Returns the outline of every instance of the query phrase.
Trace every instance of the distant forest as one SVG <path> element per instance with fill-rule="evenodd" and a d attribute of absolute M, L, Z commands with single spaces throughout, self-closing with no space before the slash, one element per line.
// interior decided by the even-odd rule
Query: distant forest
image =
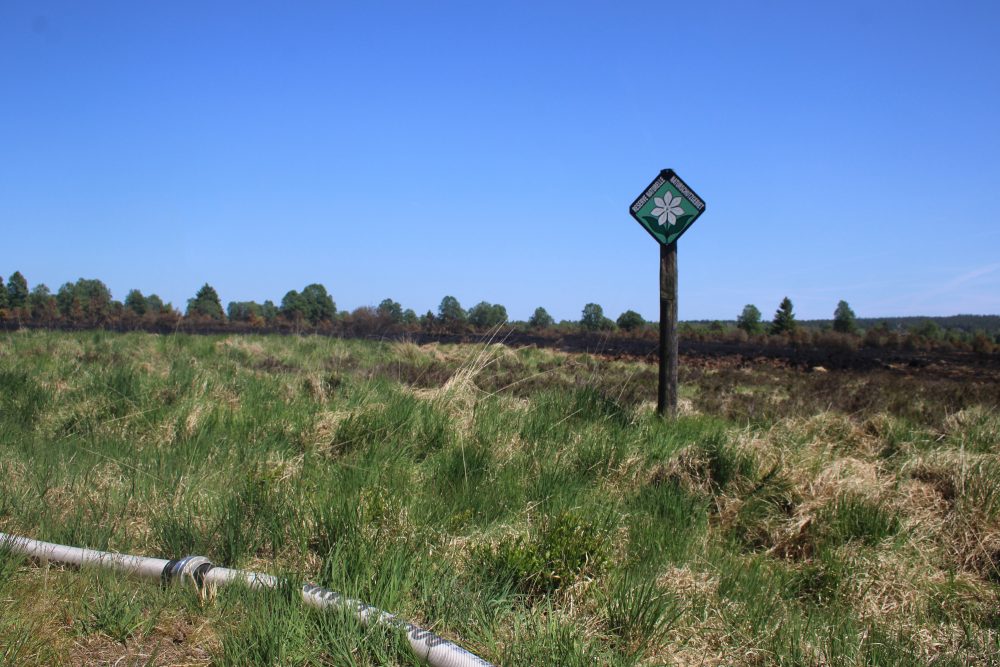
<path fill-rule="evenodd" d="M 151 331 L 315 333 L 348 336 L 402 336 L 412 332 L 439 335 L 485 334 L 501 328 L 552 337 L 575 333 L 598 332 L 611 336 L 653 339 L 658 335 L 656 322 L 648 322 L 638 313 L 629 309 L 612 320 L 596 302 L 583 305 L 579 320 L 555 321 L 543 306 L 538 306 L 526 321 L 510 321 L 505 306 L 482 301 L 467 309 L 453 296 L 443 297 L 436 311 L 419 314 L 388 297 L 376 305 L 359 307 L 351 311 L 340 310 L 324 285 L 316 283 L 286 293 L 278 305 L 270 301 L 229 301 L 225 308 L 217 291 L 206 282 L 187 302 L 183 310 L 153 294 L 131 289 L 122 301 L 114 299 L 108 287 L 99 279 L 83 279 L 62 285 L 54 294 L 44 283 L 31 286 L 19 271 L 0 279 L 0 328 L 15 329 L 23 326 L 71 329 L 101 328 Z M 754 304 L 747 304 L 734 320 L 690 321 L 680 323 L 680 337 L 694 340 L 745 341 L 850 349 L 865 347 L 911 349 L 955 349 L 987 354 L 1000 353 L 1000 315 L 957 315 L 945 317 L 908 317 L 858 318 L 845 300 L 837 303 L 829 320 L 797 320 L 792 301 L 785 296 L 769 321 Z"/>

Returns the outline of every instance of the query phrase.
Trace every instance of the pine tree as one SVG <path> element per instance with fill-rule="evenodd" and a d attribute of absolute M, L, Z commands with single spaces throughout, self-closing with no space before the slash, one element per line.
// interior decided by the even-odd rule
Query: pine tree
<path fill-rule="evenodd" d="M 793 311 L 793 306 L 791 300 L 786 296 L 781 302 L 779 307 L 776 312 L 771 325 L 771 334 L 777 334 L 790 333 L 796 329 L 797 325 Z"/>
<path fill-rule="evenodd" d="M 225 317 L 219 296 L 215 289 L 206 282 L 198 291 L 193 299 L 189 299 L 186 314 L 187 317 L 205 317 L 217 320 L 223 320 Z"/>
<path fill-rule="evenodd" d="M 29 293 L 27 281 L 18 270 L 8 278 L 7 293 L 7 306 L 10 308 L 21 308 L 26 306 Z"/>

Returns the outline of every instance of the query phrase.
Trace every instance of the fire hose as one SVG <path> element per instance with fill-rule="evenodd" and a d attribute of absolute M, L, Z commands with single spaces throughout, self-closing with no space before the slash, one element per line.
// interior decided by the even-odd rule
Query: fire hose
<path fill-rule="evenodd" d="M 199 592 L 211 591 L 220 586 L 232 584 L 242 584 L 254 589 L 276 589 L 282 584 L 282 580 L 272 575 L 244 570 L 217 567 L 203 556 L 189 556 L 171 560 L 100 551 L 45 542 L 0 532 L 0 548 L 41 561 L 53 561 L 79 567 L 88 566 L 100 567 L 137 577 L 160 581 L 165 584 L 192 583 Z M 403 620 L 390 613 L 330 590 L 306 583 L 301 586 L 300 593 L 305 604 L 318 609 L 345 609 L 351 611 L 366 625 L 376 624 L 396 628 L 404 632 L 413 653 L 432 667 L 494 667 L 490 663 L 430 631 Z"/>

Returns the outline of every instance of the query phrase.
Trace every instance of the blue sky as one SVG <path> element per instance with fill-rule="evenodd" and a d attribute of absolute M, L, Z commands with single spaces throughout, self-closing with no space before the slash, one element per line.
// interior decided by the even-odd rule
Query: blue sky
<path fill-rule="evenodd" d="M 517 320 L 543 305 L 558 319 L 577 319 L 585 302 L 598 302 L 612 318 L 631 307 L 652 320 L 658 308 L 657 245 L 626 212 L 629 204 L 661 168 L 672 167 L 707 201 L 707 211 L 678 243 L 681 319 L 731 319 L 752 302 L 768 317 L 787 294 L 800 318 L 830 317 L 840 298 L 862 316 L 1000 312 L 1000 3 L 846 2 L 204 3 L 5 2 L 0 10 L 0 276 L 21 270 L 33 286 L 100 277 L 120 299 L 134 286 L 182 306 L 206 280 L 228 301 L 273 299 L 315 281 L 326 285 L 342 310 L 376 303 L 389 296 L 423 313 L 451 293 L 467 307 L 481 300 L 503 303 Z"/>

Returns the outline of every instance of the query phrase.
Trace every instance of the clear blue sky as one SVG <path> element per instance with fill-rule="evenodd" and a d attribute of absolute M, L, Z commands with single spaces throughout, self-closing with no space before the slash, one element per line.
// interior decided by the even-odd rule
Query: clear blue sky
<path fill-rule="evenodd" d="M 341 310 L 375 304 L 389 296 L 423 313 L 451 293 L 467 307 L 481 300 L 503 303 L 517 320 L 543 305 L 558 319 L 577 319 L 586 302 L 598 302 L 612 318 L 628 308 L 656 318 L 658 248 L 627 212 L 628 205 L 662 167 L 672 167 L 707 201 L 707 211 L 679 242 L 681 319 L 731 319 L 752 302 L 768 317 L 787 294 L 800 318 L 829 317 L 842 298 L 861 316 L 1000 312 L 1000 2 L 523 2 L 111 3 L 4 0 L 0 5 L 0 276 L 21 269 L 31 285 L 100 277 L 120 300 L 133 286 L 180 306 L 207 280 L 224 300 L 274 300 L 313 281 L 327 285 Z"/>

